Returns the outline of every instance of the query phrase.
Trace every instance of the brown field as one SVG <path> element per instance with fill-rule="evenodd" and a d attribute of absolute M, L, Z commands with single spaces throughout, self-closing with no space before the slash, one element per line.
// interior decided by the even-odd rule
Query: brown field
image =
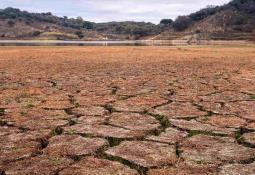
<path fill-rule="evenodd" d="M 250 175 L 255 174 L 255 46 L 216 46 L 202 46 L 198 47 L 47 47 L 0 47 L 0 175 L 129 175 L 145 174 L 150 175 L 205 175 L 209 174 L 230 175 Z"/>

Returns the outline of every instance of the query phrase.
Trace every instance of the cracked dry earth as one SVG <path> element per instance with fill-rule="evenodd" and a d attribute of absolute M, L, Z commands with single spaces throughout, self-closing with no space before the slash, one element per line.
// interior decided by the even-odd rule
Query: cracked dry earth
<path fill-rule="evenodd" d="M 0 175 L 140 175 L 255 175 L 255 46 L 249 47 L 185 47 L 181 48 L 171 47 L 4 47 L 0 48 Z"/>

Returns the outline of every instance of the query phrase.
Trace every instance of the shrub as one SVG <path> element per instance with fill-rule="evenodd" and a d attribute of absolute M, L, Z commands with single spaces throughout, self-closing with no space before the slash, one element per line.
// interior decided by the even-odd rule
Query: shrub
<path fill-rule="evenodd" d="M 74 33 L 81 39 L 85 36 L 84 35 L 81 31 L 78 31 Z"/>
<path fill-rule="evenodd" d="M 172 24 L 173 22 L 173 20 L 171 19 L 162 19 L 160 22 L 160 24 L 164 26 L 168 26 Z"/>
<path fill-rule="evenodd" d="M 182 31 L 188 28 L 189 25 L 191 24 L 192 20 L 190 17 L 186 16 L 180 16 L 174 21 L 173 26 L 173 28 L 177 31 Z"/>
<path fill-rule="evenodd" d="M 11 27 L 15 25 L 15 21 L 11 20 L 10 20 L 6 23 Z"/>
<path fill-rule="evenodd" d="M 35 37 L 40 35 L 42 33 L 39 31 L 34 31 L 32 35 L 33 36 Z"/>
<path fill-rule="evenodd" d="M 215 6 L 207 6 L 209 7 L 200 10 L 200 11 L 190 14 L 189 16 L 192 20 L 196 21 L 201 20 L 207 17 L 216 13 L 219 9 L 219 7 Z"/>
<path fill-rule="evenodd" d="M 244 24 L 247 18 L 248 17 L 244 17 L 246 16 L 240 14 L 236 14 L 233 18 L 233 24 L 236 25 L 240 25 Z"/>

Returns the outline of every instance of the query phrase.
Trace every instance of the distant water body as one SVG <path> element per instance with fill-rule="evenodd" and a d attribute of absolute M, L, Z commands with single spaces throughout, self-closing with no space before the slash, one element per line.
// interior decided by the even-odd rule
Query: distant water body
<path fill-rule="evenodd" d="M 66 41 L 56 40 L 52 41 L 38 40 L 0 40 L 0 46 L 175 46 L 196 45 L 236 45 L 242 44 L 240 45 L 246 44 L 250 44 L 245 41 L 211 41 L 205 40 L 197 41 L 189 43 L 185 40 L 133 40 L 113 41 Z"/>

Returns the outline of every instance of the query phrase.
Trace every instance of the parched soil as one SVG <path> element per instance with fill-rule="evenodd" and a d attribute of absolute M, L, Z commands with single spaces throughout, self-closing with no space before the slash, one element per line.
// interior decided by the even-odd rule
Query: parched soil
<path fill-rule="evenodd" d="M 240 47 L 202 46 L 200 47 L 47 47 L 0 47 L 0 175 L 140 175 L 255 175 L 255 46 Z"/>

